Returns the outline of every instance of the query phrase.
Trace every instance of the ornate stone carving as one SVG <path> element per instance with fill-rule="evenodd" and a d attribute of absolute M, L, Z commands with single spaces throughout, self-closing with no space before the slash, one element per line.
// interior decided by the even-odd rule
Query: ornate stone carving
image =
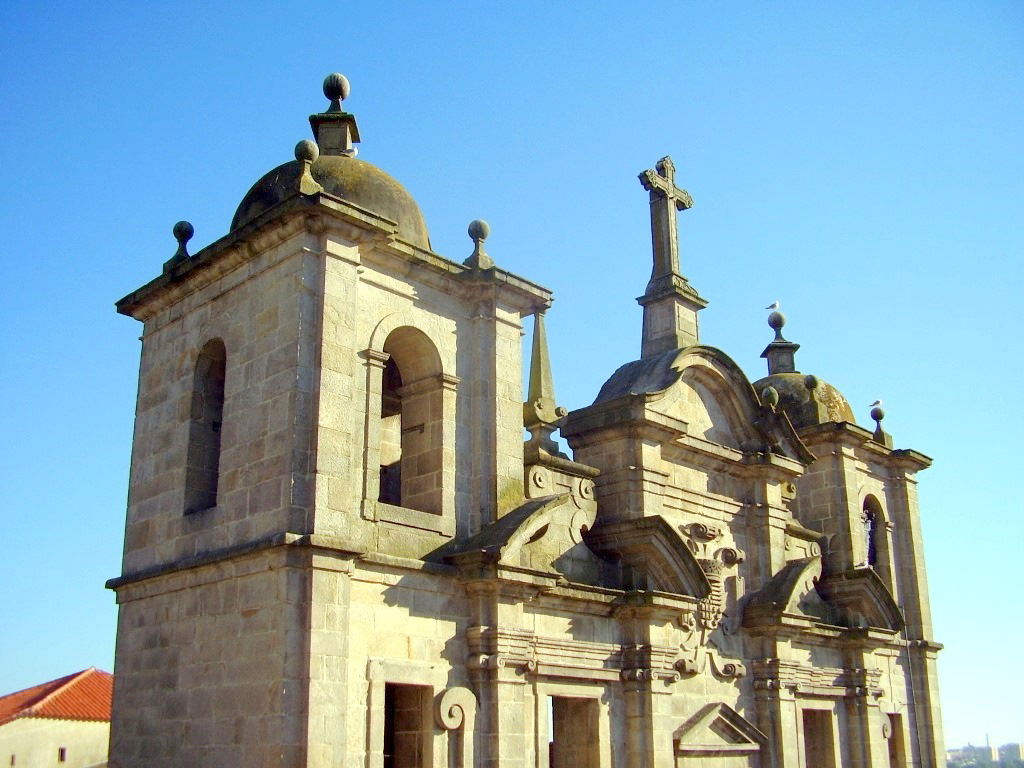
<path fill-rule="evenodd" d="M 446 730 L 455 730 L 463 727 L 467 719 L 475 715 L 477 704 L 476 698 L 472 691 L 463 687 L 447 688 L 435 698 L 435 715 L 438 726 Z"/>
<path fill-rule="evenodd" d="M 698 562 L 707 577 L 711 587 L 711 593 L 700 600 L 698 616 L 703 628 L 710 631 L 717 628 L 721 620 L 724 609 L 724 592 L 722 580 L 722 565 L 717 559 L 698 558 Z"/>
<path fill-rule="evenodd" d="M 744 664 L 737 660 L 725 661 L 714 648 L 696 648 L 692 653 L 675 660 L 674 666 L 681 674 L 690 676 L 702 673 L 709 668 L 715 677 L 722 680 L 735 680 L 746 675 L 747 670 Z"/>
<path fill-rule="evenodd" d="M 477 707 L 477 698 L 470 689 L 462 687 L 453 687 L 445 690 L 436 697 L 434 713 L 437 724 L 443 729 L 458 732 L 454 764 L 458 768 L 471 768 L 474 764 L 473 737 L 475 729 L 475 719 Z"/>

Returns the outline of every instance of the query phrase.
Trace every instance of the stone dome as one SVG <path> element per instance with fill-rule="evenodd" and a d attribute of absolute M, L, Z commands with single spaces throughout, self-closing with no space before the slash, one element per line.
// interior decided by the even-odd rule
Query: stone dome
<path fill-rule="evenodd" d="M 401 184 L 387 173 L 371 164 L 347 155 L 323 154 L 311 164 L 311 174 L 327 193 L 345 200 L 395 222 L 401 238 L 418 247 L 430 250 L 428 231 L 418 204 Z M 255 183 L 239 204 L 231 224 L 231 229 L 235 231 L 296 192 L 303 162 L 295 160 L 276 167 Z"/>
<path fill-rule="evenodd" d="M 766 387 L 772 386 L 779 394 L 779 407 L 786 412 L 794 426 L 798 429 L 827 422 L 844 422 L 855 423 L 853 412 L 847 400 L 837 388 L 820 378 L 796 372 L 774 373 L 753 383 L 754 390 L 760 395 Z"/>

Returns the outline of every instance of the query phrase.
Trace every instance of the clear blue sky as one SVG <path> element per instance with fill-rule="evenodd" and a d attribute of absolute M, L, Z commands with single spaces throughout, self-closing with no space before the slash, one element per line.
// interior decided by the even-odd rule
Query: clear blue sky
<path fill-rule="evenodd" d="M 935 456 L 935 466 L 919 477 L 936 637 L 947 645 L 939 663 L 947 743 L 1024 740 L 1020 700 L 1024 679 L 1015 652 L 1024 633 L 1018 552 L 1024 529 L 1019 483 L 1022 363 L 1017 332 L 1022 276 L 1024 5 L 1015 2 L 823 3 L 589 3 L 584 13 L 558 3 L 116 3 L 46 4 L 6 0 L 0 12 L 0 203 L 3 267 L 0 471 L 7 497 L 0 548 L 0 693 L 91 666 L 112 667 L 116 608 L 103 580 L 118 575 L 141 326 L 113 312 L 113 301 L 152 278 L 175 249 L 170 226 L 183 217 L 195 223 L 195 249 L 225 234 L 236 204 L 252 182 L 310 135 L 306 115 L 324 108 L 320 79 L 334 69 L 348 75 L 363 138 L 360 155 L 401 179 L 422 205 L 436 251 L 460 261 L 471 251 L 464 227 L 476 216 L 491 222 L 488 250 L 500 265 L 552 288 L 557 298 L 547 322 L 561 404 L 573 409 L 590 402 L 609 373 L 639 352 L 640 295 L 650 270 L 647 203 L 635 175 L 669 153 L 697 204 L 679 218 L 684 272 L 712 305 L 702 313 L 702 340 L 725 349 L 754 379 L 764 374 L 765 304 L 781 298 L 802 371 L 825 377 L 844 391 L 863 425 L 872 400 L 883 397 L 895 443 Z"/>

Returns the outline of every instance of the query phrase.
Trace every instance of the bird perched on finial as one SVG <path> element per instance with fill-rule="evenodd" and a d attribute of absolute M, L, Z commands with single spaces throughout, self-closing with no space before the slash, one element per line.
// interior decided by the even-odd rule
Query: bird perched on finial
<path fill-rule="evenodd" d="M 771 310 L 777 310 L 781 308 L 781 303 L 778 299 L 764 309 Z"/>
<path fill-rule="evenodd" d="M 879 407 L 883 405 L 883 401 L 880 399 L 878 399 L 872 403 L 869 407 Z"/>

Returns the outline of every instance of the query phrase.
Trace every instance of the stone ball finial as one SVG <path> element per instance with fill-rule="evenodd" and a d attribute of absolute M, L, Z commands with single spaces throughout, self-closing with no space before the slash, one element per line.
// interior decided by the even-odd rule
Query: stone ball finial
<path fill-rule="evenodd" d="M 319 147 L 313 140 L 305 139 L 300 141 L 296 144 L 294 152 L 296 160 L 301 161 L 315 162 L 319 156 Z"/>
<path fill-rule="evenodd" d="M 763 403 L 774 410 L 778 406 L 780 399 L 780 395 L 777 389 L 771 386 L 766 386 L 761 393 L 761 399 Z"/>
<path fill-rule="evenodd" d="M 333 102 L 339 102 L 348 98 L 350 91 L 350 84 L 347 78 L 340 73 L 335 72 L 326 76 L 323 82 L 323 91 L 325 96 Z"/>
<path fill-rule="evenodd" d="M 188 241 L 194 236 L 194 227 L 190 222 L 183 220 L 175 223 L 172 229 L 172 234 L 179 243 L 179 247 L 183 248 Z"/>
<path fill-rule="evenodd" d="M 819 381 L 817 377 L 813 375 L 808 375 L 804 377 L 804 385 L 808 390 L 812 390 L 816 389 L 819 385 Z"/>
<path fill-rule="evenodd" d="M 774 331 L 779 332 L 786 323 L 786 316 L 781 312 L 777 310 L 772 312 L 771 312 L 768 318 L 768 324 Z"/>
<path fill-rule="evenodd" d="M 476 219 L 469 223 L 468 231 L 469 237 L 474 241 L 484 241 L 489 237 L 490 231 L 490 225 L 484 220 L 480 219 Z"/>
<path fill-rule="evenodd" d="M 870 416 L 880 427 L 880 423 L 885 417 L 885 412 L 881 406 L 874 406 L 870 412 Z"/>
<path fill-rule="evenodd" d="M 194 227 L 190 222 L 184 220 L 176 222 L 172 229 L 172 233 L 177 242 L 177 248 L 174 255 L 164 266 L 165 272 L 189 258 L 187 247 L 187 242 L 194 236 Z"/>

